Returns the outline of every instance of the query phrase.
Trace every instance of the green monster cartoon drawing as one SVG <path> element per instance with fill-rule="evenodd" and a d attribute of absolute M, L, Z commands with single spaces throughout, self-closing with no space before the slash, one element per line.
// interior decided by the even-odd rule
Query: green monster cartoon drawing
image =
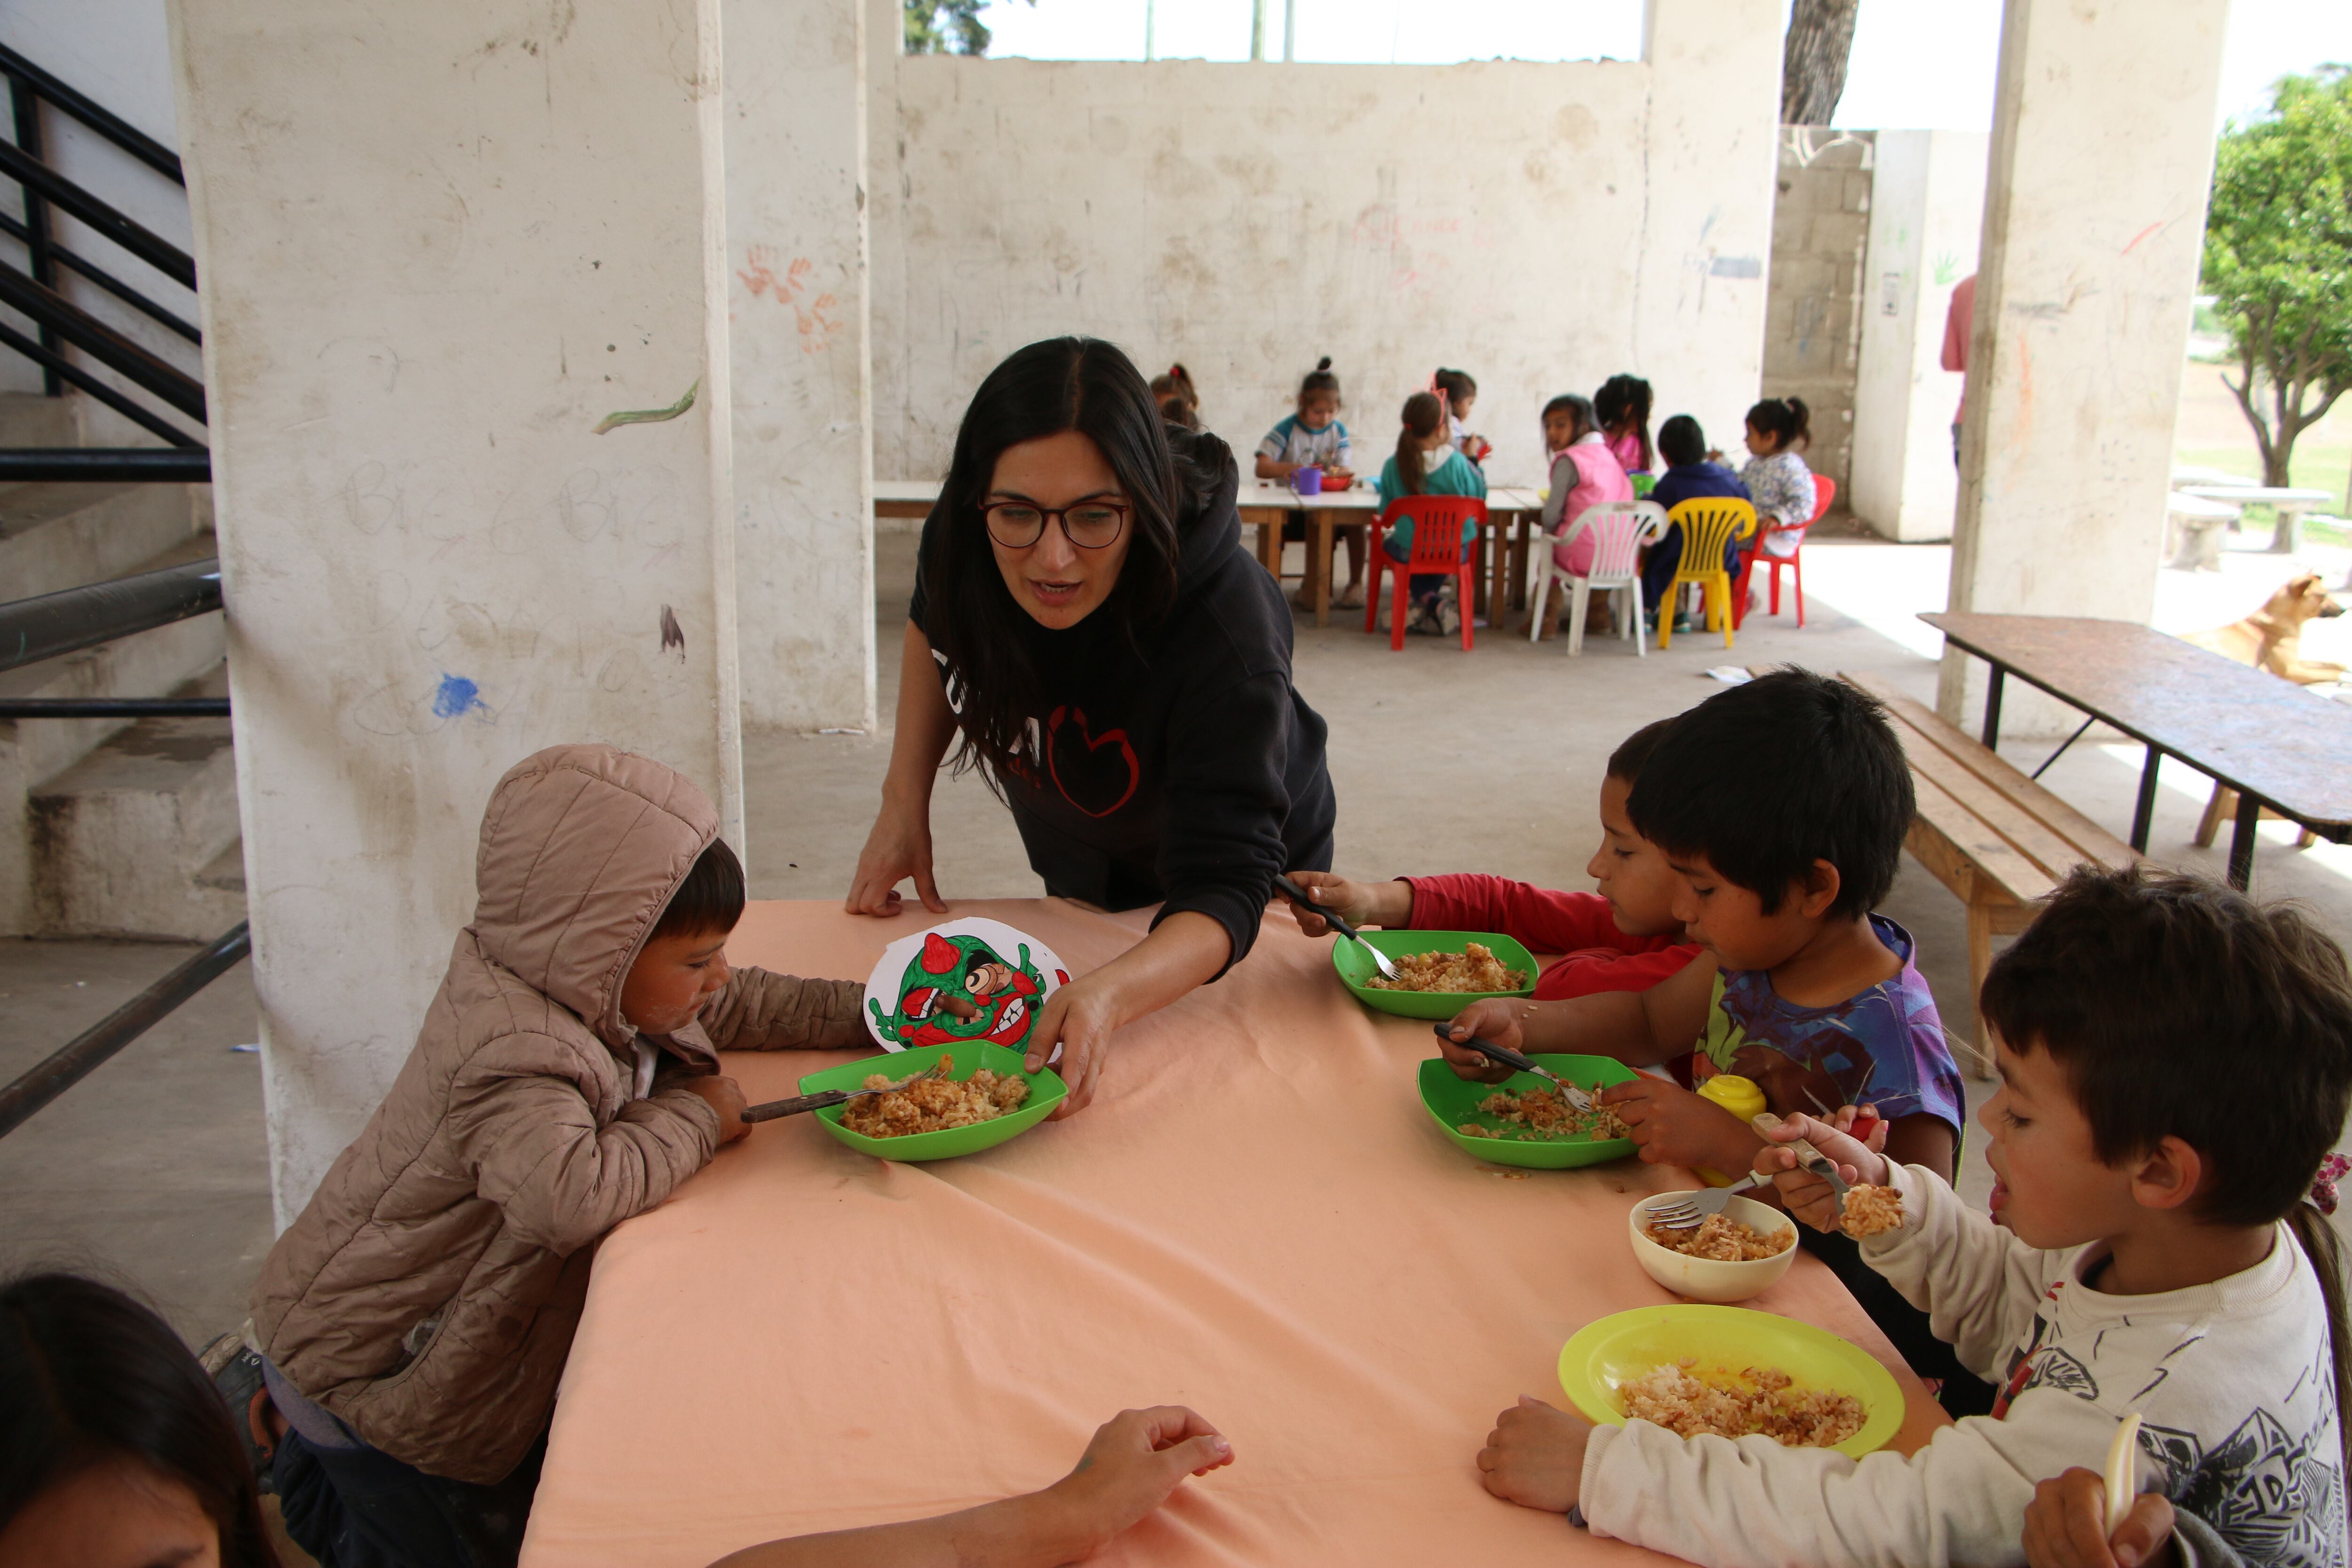
<path fill-rule="evenodd" d="M 1034 1026 L 1045 983 L 1025 942 L 1019 946 L 1017 962 L 1007 963 L 981 936 L 929 931 L 898 984 L 897 1010 L 886 1015 L 880 1001 L 870 997 L 866 1003 L 880 1036 L 908 1047 L 979 1040 L 1019 1049 Z M 1055 984 L 1066 984 L 1068 976 L 1056 971 Z"/>

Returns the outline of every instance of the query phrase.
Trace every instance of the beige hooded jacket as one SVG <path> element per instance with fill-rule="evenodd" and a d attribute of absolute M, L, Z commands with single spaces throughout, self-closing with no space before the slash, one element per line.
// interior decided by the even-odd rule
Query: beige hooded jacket
<path fill-rule="evenodd" d="M 623 982 L 654 923 L 719 826 L 709 798 L 669 766 L 606 747 L 579 744 L 545 750 L 516 766 L 496 786 L 480 831 L 476 921 L 462 932 L 413 1051 L 384 1100 L 268 1258 L 253 1302 L 257 1345 L 303 1394 L 343 1419 L 365 1442 L 429 1473 L 478 1484 L 503 1479 L 547 1426 L 600 1238 L 623 1220 L 654 1207 L 714 1155 L 717 1113 L 677 1080 L 719 1068 L 714 1048 L 843 1047 L 862 1040 L 860 984 L 738 970 L 693 1026 L 660 1040 L 671 1060 L 648 1098 L 633 1099 L 636 1036 L 619 1010 Z"/>

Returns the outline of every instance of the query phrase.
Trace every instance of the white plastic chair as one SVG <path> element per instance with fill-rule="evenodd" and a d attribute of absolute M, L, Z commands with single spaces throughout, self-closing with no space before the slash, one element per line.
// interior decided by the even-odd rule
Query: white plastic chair
<path fill-rule="evenodd" d="M 1548 597 L 1554 581 L 1564 580 L 1570 589 L 1569 655 L 1580 655 L 1591 591 L 1595 588 L 1628 590 L 1620 605 L 1617 629 L 1622 638 L 1630 630 L 1637 645 L 1637 657 L 1646 657 L 1646 638 L 1639 562 L 1639 550 L 1661 538 L 1668 524 L 1664 510 L 1653 500 L 1599 502 L 1586 509 L 1558 535 L 1538 539 L 1535 552 L 1536 580 L 1529 593 L 1531 644 L 1539 637 Z M 1558 564 L 1555 554 L 1588 529 L 1595 533 L 1595 552 L 1588 574 L 1577 576 Z"/>

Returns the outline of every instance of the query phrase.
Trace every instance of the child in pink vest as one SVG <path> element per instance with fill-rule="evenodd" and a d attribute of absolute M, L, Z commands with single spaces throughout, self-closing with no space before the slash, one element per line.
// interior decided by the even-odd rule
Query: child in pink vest
<path fill-rule="evenodd" d="M 1631 481 L 1596 424 L 1591 402 L 1572 393 L 1553 398 L 1545 407 L 1542 416 L 1547 446 L 1552 456 L 1550 486 L 1542 514 L 1544 531 L 1557 539 L 1562 529 L 1595 503 L 1634 500 Z M 1589 529 L 1566 545 L 1555 545 L 1555 560 L 1563 570 L 1577 575 L 1588 574 L 1598 545 Z"/>

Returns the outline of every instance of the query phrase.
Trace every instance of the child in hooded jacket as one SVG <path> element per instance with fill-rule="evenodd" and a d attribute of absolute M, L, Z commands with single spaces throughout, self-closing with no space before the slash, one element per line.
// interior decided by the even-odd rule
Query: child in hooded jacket
<path fill-rule="evenodd" d="M 316 1558 L 341 1567 L 515 1562 L 558 1385 L 583 1305 L 596 1245 L 620 1222 L 656 1206 L 746 1128 L 741 1090 L 719 1072 L 719 1049 L 840 1048 L 863 1040 L 860 984 L 730 969 L 721 951 L 745 900 L 742 873 L 704 793 L 669 766 L 604 745 L 544 750 L 511 769 L 495 788 L 479 833 L 477 914 L 462 931 L 410 1057 L 381 1105 L 272 1249 L 255 1290 L 251 1335 L 277 1420 L 253 1413 L 277 1440 L 271 1467 L 290 1535 Z"/>

